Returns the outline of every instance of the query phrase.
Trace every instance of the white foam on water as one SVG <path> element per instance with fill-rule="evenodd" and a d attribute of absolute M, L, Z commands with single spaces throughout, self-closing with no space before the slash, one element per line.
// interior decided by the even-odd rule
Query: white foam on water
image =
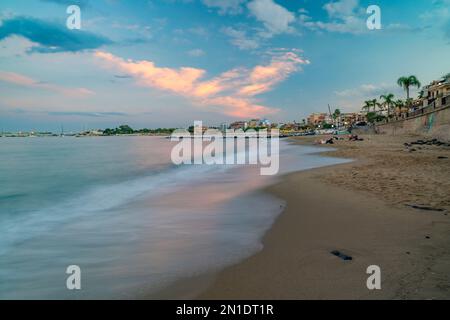
<path fill-rule="evenodd" d="M 92 186 L 80 196 L 40 210 L 6 221 L 0 225 L 0 298 L 51 298 L 62 299 L 131 297 L 157 290 L 179 278 L 219 269 L 243 259 L 261 249 L 261 238 L 283 208 L 283 202 L 269 195 L 258 192 L 260 188 L 273 182 L 276 178 L 259 176 L 259 167 L 187 165 L 166 170 L 112 185 Z M 326 158 L 308 154 L 319 150 L 315 148 L 293 146 L 282 142 L 280 152 L 282 173 L 345 162 L 341 159 Z M 79 292 L 68 291 L 65 287 L 65 268 L 71 264 L 81 265 L 83 273 L 83 290 Z"/>

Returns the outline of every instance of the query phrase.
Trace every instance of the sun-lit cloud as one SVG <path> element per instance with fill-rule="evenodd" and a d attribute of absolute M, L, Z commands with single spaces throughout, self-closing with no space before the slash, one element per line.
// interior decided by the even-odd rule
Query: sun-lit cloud
<path fill-rule="evenodd" d="M 271 91 L 276 85 L 284 80 L 291 74 L 300 70 L 302 65 L 309 64 L 309 61 L 300 57 L 296 51 L 282 52 L 272 57 L 271 61 L 266 65 L 257 65 L 251 69 L 243 68 L 236 68 L 225 72 L 209 80 L 204 79 L 206 75 L 206 70 L 195 68 L 185 67 L 177 69 L 161 67 L 156 66 L 152 61 L 140 61 L 126 60 L 110 53 L 98 51 L 95 56 L 106 63 L 107 67 L 132 75 L 139 85 L 158 89 L 181 95 L 191 100 L 194 104 L 205 107 L 220 107 L 219 112 L 236 117 L 250 117 L 266 115 L 276 113 L 278 109 L 262 105 L 256 100 L 255 96 Z"/>
<path fill-rule="evenodd" d="M 55 92 L 61 94 L 72 97 L 85 97 L 95 93 L 85 88 L 70 88 L 50 83 L 39 81 L 24 75 L 18 73 L 10 72 L 0 71 L 0 81 L 12 84 L 23 87 L 38 89 L 42 89 Z"/>

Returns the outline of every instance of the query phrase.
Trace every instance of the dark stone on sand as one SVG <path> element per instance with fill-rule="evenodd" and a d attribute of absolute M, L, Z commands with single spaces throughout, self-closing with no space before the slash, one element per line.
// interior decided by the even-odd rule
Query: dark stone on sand
<path fill-rule="evenodd" d="M 350 261 L 354 259 L 352 257 L 342 253 L 340 251 L 336 250 L 335 250 L 330 253 L 345 261 Z"/>
<path fill-rule="evenodd" d="M 428 207 L 429 206 L 422 206 L 418 205 L 406 204 L 406 206 L 413 208 L 418 210 L 431 211 L 443 212 L 444 210 L 444 209 Z"/>
<path fill-rule="evenodd" d="M 427 239 L 431 239 L 431 237 L 429 236 L 424 237 Z"/>
<path fill-rule="evenodd" d="M 439 156 L 438 159 L 448 159 L 448 157 L 444 156 Z"/>

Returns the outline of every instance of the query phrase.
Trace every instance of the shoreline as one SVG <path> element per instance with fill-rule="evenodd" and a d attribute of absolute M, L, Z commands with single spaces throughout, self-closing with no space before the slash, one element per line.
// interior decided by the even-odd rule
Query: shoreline
<path fill-rule="evenodd" d="M 179 278 L 172 282 L 164 285 L 158 289 L 137 296 L 137 299 L 164 300 L 169 300 L 173 299 L 182 300 L 191 300 L 195 299 L 210 287 L 219 273 L 225 269 L 240 263 L 250 257 L 260 252 L 263 248 L 263 240 L 272 227 L 284 210 L 282 208 L 275 216 L 272 222 L 262 233 L 259 238 L 260 249 L 230 264 L 222 266 L 213 270 L 205 271 Z M 347 161 L 343 163 L 323 164 L 317 167 L 311 168 L 300 169 L 300 171 L 293 171 L 289 173 L 284 173 L 276 178 L 269 184 L 258 188 L 251 191 L 251 193 L 259 194 L 263 196 L 272 196 L 282 202 L 284 208 L 286 204 L 285 200 L 271 192 L 270 188 L 278 184 L 287 176 L 296 172 L 304 172 L 321 168 L 331 167 L 341 165 L 353 161 L 352 159 L 343 159 L 335 157 L 329 157 L 337 160 L 341 160 Z M 305 152 L 306 156 L 317 156 L 323 158 L 322 153 L 333 150 L 331 146 L 326 146 L 326 150 L 321 150 L 316 146 L 305 145 L 304 147 L 313 147 L 317 150 Z M 295 141 L 288 139 L 289 145 L 296 145 Z"/>
<path fill-rule="evenodd" d="M 227 268 L 214 275 L 204 275 L 201 293 L 192 295 L 198 299 L 394 299 L 450 299 L 449 273 L 450 267 L 448 203 L 448 196 L 440 195 L 440 204 L 445 206 L 445 213 L 425 212 L 407 207 L 392 195 L 380 197 L 380 190 L 370 193 L 366 189 L 378 184 L 384 184 L 383 180 L 373 181 L 368 186 L 354 178 L 350 184 L 344 179 L 360 174 L 365 175 L 374 165 L 374 160 L 360 154 L 368 150 L 366 146 L 383 149 L 388 136 L 368 137 L 368 140 L 381 140 L 381 146 L 369 145 L 373 142 L 337 143 L 335 151 L 323 151 L 322 156 L 355 158 L 354 162 L 292 173 L 282 177 L 280 182 L 265 190 L 286 201 L 288 205 L 262 239 L 263 250 L 235 265 Z M 367 275 L 366 270 L 369 265 L 380 265 L 382 276 L 382 290 L 369 291 L 366 286 Z M 166 292 L 172 291 L 178 287 L 194 288 L 198 279 L 191 278 L 179 282 Z M 331 254 L 334 249 L 353 257 L 353 261 L 344 261 Z M 299 144 L 311 144 L 314 138 L 293 138 Z M 394 156 L 400 151 L 395 149 L 387 152 L 384 157 Z M 401 137 L 392 142 L 397 145 L 411 137 Z M 450 154 L 449 150 L 437 150 L 438 153 Z M 396 189 L 395 183 L 383 190 Z M 417 155 L 405 153 L 408 157 Z M 396 198 L 406 195 L 399 193 Z"/>

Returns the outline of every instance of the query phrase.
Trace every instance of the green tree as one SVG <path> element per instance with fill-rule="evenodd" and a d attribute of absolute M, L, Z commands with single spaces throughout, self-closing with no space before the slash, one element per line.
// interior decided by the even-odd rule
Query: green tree
<path fill-rule="evenodd" d="M 405 77 L 400 77 L 397 82 L 397 84 L 405 90 L 407 95 L 407 100 L 410 99 L 410 87 L 415 87 L 420 88 L 421 86 L 421 84 L 417 77 L 413 75 Z"/>
<path fill-rule="evenodd" d="M 371 123 L 378 122 L 379 122 L 385 119 L 385 118 L 387 118 L 382 115 L 380 115 L 375 112 L 369 112 L 367 115 L 367 122 Z"/>
<path fill-rule="evenodd" d="M 424 94 L 425 94 L 424 90 L 420 90 L 419 95 L 419 99 L 420 99 L 424 98 Z"/>
<path fill-rule="evenodd" d="M 336 109 L 333 114 L 333 118 L 336 119 L 340 117 L 341 113 L 340 109 Z"/>
<path fill-rule="evenodd" d="M 444 79 L 448 81 L 450 80 L 450 73 L 448 73 L 442 77 L 444 78 Z"/>
<path fill-rule="evenodd" d="M 369 102 L 372 108 L 373 108 L 373 112 L 377 113 L 376 112 L 376 108 L 378 107 L 380 110 L 381 104 L 376 100 L 378 99 L 371 99 L 373 100 L 369 100 Z"/>
<path fill-rule="evenodd" d="M 363 111 L 370 112 L 370 110 L 372 106 L 372 105 L 371 101 L 368 100 L 364 102 L 365 104 L 362 108 Z"/>
<path fill-rule="evenodd" d="M 402 108 L 403 108 L 405 104 L 403 100 L 399 99 L 395 101 L 394 104 L 395 108 L 397 109 L 398 113 L 400 113 Z"/>
<path fill-rule="evenodd" d="M 331 129 L 334 127 L 330 124 L 325 122 L 322 122 L 321 127 L 321 128 L 326 130 Z"/>
<path fill-rule="evenodd" d="M 134 133 L 134 131 L 130 126 L 126 125 L 123 125 L 119 126 L 118 130 L 117 130 L 119 134 L 130 134 Z"/>
<path fill-rule="evenodd" d="M 390 93 L 389 94 L 381 95 L 380 97 L 383 101 L 382 103 L 387 110 L 387 113 L 389 117 L 391 109 L 394 104 L 394 94 Z"/>
<path fill-rule="evenodd" d="M 340 109 L 336 109 L 332 115 L 332 117 L 334 121 L 336 127 L 338 127 L 338 123 L 341 121 L 336 121 L 340 119 L 341 113 Z"/>

